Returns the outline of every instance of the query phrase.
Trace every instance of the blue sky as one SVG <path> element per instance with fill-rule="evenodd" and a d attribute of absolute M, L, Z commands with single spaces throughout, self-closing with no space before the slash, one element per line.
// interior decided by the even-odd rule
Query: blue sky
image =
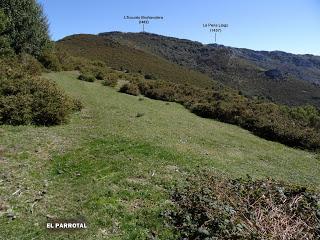
<path fill-rule="evenodd" d="M 279 50 L 302 54 L 307 53 L 320 55 L 320 0 L 140 0 L 136 1 L 132 0 L 38 0 L 44 7 L 45 12 L 49 18 L 51 35 L 55 41 L 69 35 L 79 33 L 90 33 L 95 34 L 101 32 L 113 31 L 138 32 L 142 30 L 141 26 L 137 22 L 123 19 L 125 15 L 134 16 L 146 15 L 153 16 L 165 16 L 163 21 L 154 20 L 146 27 L 146 31 L 154 33 L 199 41 L 205 43 L 214 43 L 214 34 L 202 27 L 203 23 L 228 23 L 230 27 L 217 35 L 217 43 L 229 46 L 248 48 L 258 50 Z"/>

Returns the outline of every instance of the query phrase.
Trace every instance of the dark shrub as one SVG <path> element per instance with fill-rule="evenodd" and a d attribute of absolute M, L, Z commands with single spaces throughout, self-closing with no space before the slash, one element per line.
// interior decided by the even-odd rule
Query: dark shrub
<path fill-rule="evenodd" d="M 145 76 L 145 79 L 150 80 L 156 80 L 157 78 L 155 75 L 151 74 L 145 74 L 144 78 Z"/>
<path fill-rule="evenodd" d="M 81 111 L 82 108 L 84 107 L 82 101 L 79 99 L 75 98 L 71 100 L 73 101 L 72 105 L 73 105 L 72 109 L 74 112 Z"/>
<path fill-rule="evenodd" d="M 136 116 L 137 118 L 142 117 L 146 114 L 144 113 L 139 112 L 139 113 L 136 114 Z"/>
<path fill-rule="evenodd" d="M 76 69 L 82 64 L 82 62 L 88 61 L 88 60 L 76 57 L 71 56 L 65 51 L 58 46 L 56 46 L 56 54 L 62 68 L 62 70 L 67 71 L 78 70 L 80 69 Z"/>
<path fill-rule="evenodd" d="M 80 74 L 78 78 L 80 80 L 88 82 L 94 82 L 96 80 L 94 76 L 90 74 Z"/>
<path fill-rule="evenodd" d="M 56 84 L 47 80 L 41 79 L 35 79 L 33 83 L 34 85 L 33 93 L 32 93 L 34 101 L 33 102 L 33 122 L 38 125 L 53 125 L 63 123 L 66 119 L 67 115 L 71 112 L 74 106 L 73 102 L 70 98 L 66 96 L 64 92 L 56 86 Z"/>
<path fill-rule="evenodd" d="M 42 67 L 40 63 L 33 57 L 31 55 L 25 54 L 21 54 L 23 55 L 15 56 L 9 56 L 5 58 L 0 58 L 0 77 L 5 78 L 12 78 L 17 79 L 22 78 L 22 77 L 27 75 L 32 76 L 40 75 L 42 71 Z"/>
<path fill-rule="evenodd" d="M 199 116 L 207 118 L 214 118 L 215 116 L 214 107 L 209 103 L 197 103 L 193 105 L 192 104 L 191 111 L 194 113 Z"/>
<path fill-rule="evenodd" d="M 40 63 L 47 69 L 49 70 L 56 71 L 61 71 L 62 69 L 61 65 L 58 58 L 56 54 L 53 50 L 54 49 L 49 49 L 45 51 L 44 51 L 39 58 Z"/>
<path fill-rule="evenodd" d="M 5 97 L 3 96 L 0 97 L 0 124 L 7 124 L 16 125 L 27 124 L 31 124 L 33 120 L 32 108 L 32 104 L 33 100 L 31 95 L 24 94 L 20 93 L 15 94 L 17 95 L 10 95 Z"/>
<path fill-rule="evenodd" d="M 98 72 L 95 77 L 96 77 L 97 80 L 104 80 L 106 76 L 106 74 L 102 71 L 98 71 Z"/>
<path fill-rule="evenodd" d="M 107 79 L 102 81 L 102 85 L 105 86 L 115 87 L 117 85 L 117 81 L 115 80 L 111 80 Z"/>
<path fill-rule="evenodd" d="M 116 74 L 108 73 L 110 74 L 107 74 L 105 78 L 102 82 L 103 85 L 105 86 L 109 86 L 113 87 L 117 85 L 118 81 L 118 78 Z"/>
<path fill-rule="evenodd" d="M 59 124 L 65 122 L 69 113 L 75 108 L 74 103 L 71 98 L 70 98 L 52 82 L 45 79 L 30 77 L 24 77 L 20 79 L 16 79 L 2 78 L 0 81 L 0 124 L 9 124 L 16 125 L 25 124 L 48 125 L 46 126 Z"/>
<path fill-rule="evenodd" d="M 139 89 L 137 85 L 133 83 L 127 83 L 125 84 L 121 87 L 119 91 L 123 93 L 129 94 L 131 95 L 138 96 L 140 93 Z"/>
<path fill-rule="evenodd" d="M 106 68 L 106 64 L 102 61 L 91 61 L 92 65 L 97 67 L 100 68 Z"/>
<path fill-rule="evenodd" d="M 269 70 L 268 70 L 264 72 L 266 76 L 272 79 L 283 79 L 284 77 L 282 73 L 279 69 L 271 69 Z"/>
<path fill-rule="evenodd" d="M 43 68 L 39 61 L 32 56 L 28 54 L 23 54 L 19 56 L 19 64 L 21 64 L 24 72 L 25 74 L 30 75 L 36 76 L 41 74 L 43 72 Z M 15 67 L 13 68 L 18 68 L 16 67 Z"/>
<path fill-rule="evenodd" d="M 197 176 L 189 178 L 187 186 L 177 189 L 172 195 L 172 199 L 176 206 L 176 208 L 165 213 L 169 222 L 174 225 L 177 231 L 181 235 L 181 239 L 297 239 L 318 239 L 320 231 L 320 222 L 319 207 L 320 194 L 315 192 L 309 191 L 302 187 L 296 187 L 290 186 L 271 180 L 261 180 L 253 181 L 251 178 L 231 180 L 218 176 L 201 172 Z"/>
<path fill-rule="evenodd" d="M 320 129 L 320 117 L 319 110 L 317 110 L 314 106 L 306 105 L 308 106 L 292 107 L 293 108 L 286 107 L 284 108 L 289 114 L 293 118 L 302 122 L 306 125 L 311 125 L 317 128 L 318 129 Z"/>

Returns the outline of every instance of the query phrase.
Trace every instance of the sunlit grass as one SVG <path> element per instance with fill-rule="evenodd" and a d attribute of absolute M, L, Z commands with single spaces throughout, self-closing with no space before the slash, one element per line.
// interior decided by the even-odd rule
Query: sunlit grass
<path fill-rule="evenodd" d="M 148 236 L 156 235 L 161 239 L 169 239 L 174 237 L 170 227 L 165 225 L 160 214 L 166 207 L 170 207 L 169 194 L 174 185 L 183 183 L 187 174 L 197 169 L 211 169 L 235 177 L 249 175 L 258 178 L 270 177 L 295 184 L 301 184 L 311 188 L 318 188 L 320 181 L 320 161 L 317 154 L 287 147 L 281 144 L 261 139 L 238 127 L 195 116 L 179 105 L 174 103 L 167 104 L 163 102 L 122 94 L 111 88 L 102 86 L 99 82 L 89 83 L 77 80 L 76 73 L 50 73 L 45 76 L 54 80 L 70 94 L 81 99 L 85 107 L 81 113 L 74 114 L 68 124 L 49 128 L 28 126 L 15 127 L 7 126 L 0 126 L 0 145 L 2 149 L 0 164 L 0 201 L 8 205 L 16 215 L 16 219 L 10 220 L 4 212 L 0 219 L 0 239 L 119 239 L 144 239 Z M 60 218 L 85 217 L 90 229 L 71 233 L 48 233 L 44 225 L 49 215 Z M 138 113 L 143 113 L 142 117 L 136 117 Z"/>

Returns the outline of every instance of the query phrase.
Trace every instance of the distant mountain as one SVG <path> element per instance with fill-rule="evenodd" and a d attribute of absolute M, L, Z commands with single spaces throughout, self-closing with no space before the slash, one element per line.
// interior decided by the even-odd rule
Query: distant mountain
<path fill-rule="evenodd" d="M 183 39 L 168 37 L 147 33 L 132 33 L 110 32 L 97 35 L 77 35 L 65 38 L 57 43 L 63 45 L 71 54 L 105 61 L 111 66 L 122 64 L 134 71 L 142 70 L 144 72 L 156 74 L 160 79 L 182 83 L 183 82 L 190 83 L 204 87 L 210 87 L 214 80 L 238 90 L 247 96 L 256 97 L 263 97 L 272 101 L 289 105 L 300 105 L 311 104 L 320 108 L 320 57 L 309 55 L 297 55 L 276 51 L 277 52 L 256 51 L 245 49 L 233 48 L 215 44 L 205 45 L 201 43 Z M 191 75 L 187 73 L 188 69 L 194 70 Z M 140 62 L 144 63 L 142 67 Z M 199 79 L 195 79 L 196 75 Z"/>
<path fill-rule="evenodd" d="M 304 55 L 297 55 L 279 51 L 256 51 L 248 49 L 227 47 L 222 45 L 212 44 L 204 45 L 198 42 L 170 37 L 166 37 L 159 35 L 147 33 L 132 33 L 110 32 L 108 33 L 101 33 L 100 36 L 108 36 L 114 39 L 121 40 L 125 40 L 129 43 L 133 44 L 137 47 L 145 48 L 168 59 L 193 67 L 202 63 L 201 59 L 201 55 L 212 56 L 217 53 L 217 54 L 226 53 L 228 58 L 239 58 L 244 59 L 255 65 L 264 69 L 276 69 L 286 74 L 289 73 L 293 76 L 299 79 L 308 81 L 312 83 L 320 84 L 320 56 L 316 56 L 308 54 Z"/>
<path fill-rule="evenodd" d="M 234 54 L 241 58 L 243 58 L 263 68 L 268 69 L 276 69 L 283 73 L 290 74 L 296 78 L 320 85 L 320 56 L 316 56 L 308 54 L 304 55 L 297 55 L 279 51 L 270 51 L 272 52 L 264 51 L 255 51 L 247 49 L 241 49 L 233 48 Z"/>
<path fill-rule="evenodd" d="M 162 57 L 170 61 L 183 66 L 188 67 L 209 75 L 214 79 L 227 85 L 242 91 L 247 95 L 252 96 L 262 96 L 274 101 L 290 105 L 299 105 L 309 103 L 320 107 L 320 57 L 311 55 L 297 55 L 276 51 L 272 52 L 226 47 L 222 45 L 213 44 L 205 45 L 199 42 L 147 33 L 132 33 L 111 32 L 98 35 L 112 39 L 137 49 L 143 50 Z"/>

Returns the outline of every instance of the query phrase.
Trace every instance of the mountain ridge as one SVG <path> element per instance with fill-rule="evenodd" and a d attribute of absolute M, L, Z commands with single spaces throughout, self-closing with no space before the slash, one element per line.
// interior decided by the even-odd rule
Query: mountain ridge
<path fill-rule="evenodd" d="M 279 51 L 271 52 L 263 51 L 259 52 L 252 50 L 228 47 L 222 45 L 212 44 L 205 45 L 191 40 L 163 36 L 151 33 L 133 33 L 109 32 L 91 36 L 86 39 L 85 35 L 73 35 L 58 41 L 58 45 L 64 45 L 74 55 L 104 61 L 109 65 L 114 66 L 114 61 L 118 61 L 120 65 L 132 65 L 131 71 L 145 70 L 143 72 L 155 71 L 162 80 L 176 81 L 184 83 L 184 78 L 191 78 L 186 74 L 181 74 L 177 68 L 189 69 L 200 74 L 199 86 L 211 87 L 214 81 L 242 92 L 246 96 L 257 98 L 261 97 L 277 103 L 293 106 L 310 104 L 320 108 L 320 57 L 307 55 L 296 55 Z M 150 56 L 156 56 L 159 61 L 151 66 L 147 64 L 139 67 L 139 61 L 150 62 Z M 119 45 L 112 50 L 112 46 L 106 46 L 108 41 Z M 134 55 L 134 63 L 130 60 L 129 51 Z M 198 81 L 188 79 L 185 83 L 192 82 Z M 108 49 L 104 55 L 101 54 L 107 47 Z M 168 71 L 170 62 L 172 70 Z M 94 48 L 100 48 L 99 52 Z M 209 78 L 205 79 L 204 74 Z M 165 70 L 167 74 L 162 74 Z"/>
<path fill-rule="evenodd" d="M 313 77 L 314 81 L 309 78 L 303 76 L 302 74 L 293 76 L 298 77 L 302 77 L 302 80 L 308 80 L 315 83 L 320 84 L 320 56 L 309 54 L 296 54 L 290 53 L 283 51 L 278 50 L 272 51 L 259 50 L 259 51 L 246 48 L 231 47 L 219 44 L 204 44 L 198 41 L 194 41 L 186 39 L 181 39 L 174 37 L 169 37 L 156 34 L 152 33 L 135 33 L 131 32 L 125 33 L 114 31 L 116 32 L 99 33 L 98 36 L 108 36 L 115 39 L 119 39 L 116 37 L 124 37 L 128 38 L 132 41 L 133 40 L 132 36 L 139 36 L 152 37 L 147 40 L 154 40 L 155 37 L 157 41 L 164 41 L 162 40 L 171 41 L 185 43 L 190 43 L 194 47 L 210 48 L 219 49 L 224 49 L 229 50 L 237 57 L 242 57 L 249 61 L 254 62 L 257 66 L 269 69 L 272 68 L 276 68 L 278 64 L 283 64 L 287 60 L 291 60 L 295 67 L 303 66 L 304 67 L 316 67 L 318 71 L 316 76 Z M 274 61 L 279 60 L 275 63 L 260 63 L 256 60 L 266 60 L 267 57 L 269 62 L 272 60 Z M 291 72 L 293 71 L 292 66 L 289 70 Z M 285 71 L 282 65 L 283 72 Z"/>
<path fill-rule="evenodd" d="M 200 45 L 207 46 L 212 45 L 219 46 L 227 48 L 237 49 L 244 50 L 248 50 L 256 52 L 273 53 L 285 53 L 291 55 L 315 57 L 320 58 L 320 55 L 308 53 L 297 53 L 289 52 L 282 50 L 279 49 L 275 50 L 265 50 L 259 49 L 261 50 L 247 48 L 245 47 L 238 47 L 215 43 L 204 43 L 200 41 L 187 39 L 185 38 L 181 38 L 173 36 L 169 36 L 148 32 L 130 32 L 114 31 L 111 31 L 107 32 L 103 32 L 92 35 L 103 36 L 118 34 L 143 34 L 152 36 L 165 37 L 171 39 L 187 41 L 202 44 Z M 64 37 L 56 41 L 59 41 L 65 38 L 66 37 Z"/>

